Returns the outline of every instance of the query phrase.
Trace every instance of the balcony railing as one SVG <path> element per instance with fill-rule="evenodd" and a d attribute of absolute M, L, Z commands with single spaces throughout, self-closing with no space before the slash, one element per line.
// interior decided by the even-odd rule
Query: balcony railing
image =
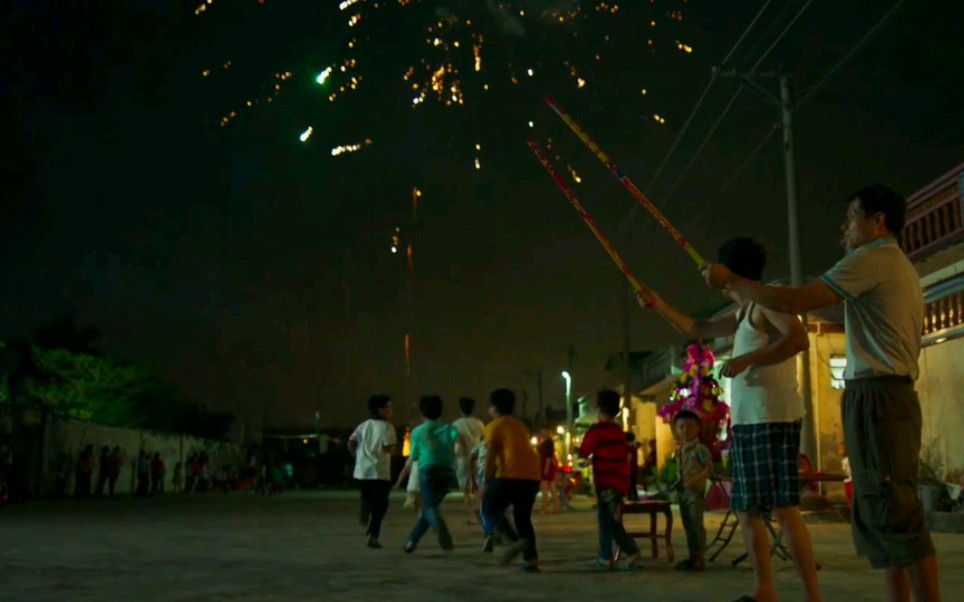
<path fill-rule="evenodd" d="M 908 217 L 906 226 L 900 237 L 900 244 L 911 260 L 917 262 L 964 239 L 964 201 L 962 181 L 964 177 L 964 164 L 961 164 L 908 199 Z"/>
<path fill-rule="evenodd" d="M 959 274 L 948 279 L 930 286 L 924 291 L 924 312 L 923 341 L 925 345 L 939 343 L 950 338 L 955 338 L 964 332 L 964 275 Z"/>

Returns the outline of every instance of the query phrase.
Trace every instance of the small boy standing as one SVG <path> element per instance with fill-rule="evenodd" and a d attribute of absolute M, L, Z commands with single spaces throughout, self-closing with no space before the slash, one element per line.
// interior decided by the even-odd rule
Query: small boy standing
<path fill-rule="evenodd" d="M 440 513 L 440 506 L 455 481 L 456 458 L 455 453 L 457 444 L 460 451 L 465 449 L 458 431 L 455 427 L 439 421 L 443 411 L 443 402 L 439 396 L 424 396 L 420 401 L 420 409 L 424 422 L 412 430 L 410 456 L 396 483 L 399 489 L 413 466 L 417 465 L 422 507 L 419 517 L 404 547 L 406 553 L 412 553 L 430 527 L 436 531 L 439 543 L 443 550 L 449 551 L 453 550 L 453 542 L 446 523 Z"/>
<path fill-rule="evenodd" d="M 675 457 L 678 469 L 678 479 L 672 488 L 680 492 L 680 512 L 687 539 L 689 558 L 675 565 L 676 570 L 691 571 L 705 571 L 706 530 L 704 524 L 705 500 L 707 480 L 712 472 L 712 458 L 709 449 L 699 441 L 700 419 L 693 411 L 682 410 L 674 417 L 673 424 L 677 436 L 681 442 Z"/>
<path fill-rule="evenodd" d="M 392 414 L 392 401 L 387 395 L 376 395 L 369 398 L 368 405 L 370 417 L 359 425 L 350 437 L 348 443 L 349 451 L 355 455 L 354 477 L 360 485 L 361 497 L 362 518 L 366 525 L 367 547 L 377 549 L 382 547 L 379 540 L 381 524 L 389 506 L 391 453 L 396 443 L 395 429 L 390 421 Z"/>
<path fill-rule="evenodd" d="M 630 485 L 630 464 L 627 457 L 627 441 L 625 433 L 615 421 L 620 409 L 620 397 L 618 391 L 602 390 L 597 395 L 598 422 L 589 428 L 579 449 L 579 456 L 592 459 L 593 479 L 596 492 L 599 530 L 599 553 L 592 565 L 594 569 L 608 570 L 615 568 L 622 570 L 632 570 L 640 568 L 638 564 L 640 556 L 638 545 L 627 533 L 622 523 L 616 518 Z M 628 561 L 616 567 L 613 561 L 613 541 Z"/>

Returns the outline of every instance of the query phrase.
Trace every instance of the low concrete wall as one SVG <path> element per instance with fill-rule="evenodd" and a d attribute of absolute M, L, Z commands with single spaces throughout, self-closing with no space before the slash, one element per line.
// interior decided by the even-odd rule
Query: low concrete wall
<path fill-rule="evenodd" d="M 67 492 L 73 494 L 79 453 L 88 445 L 93 445 L 96 463 L 102 447 L 121 447 L 123 461 L 116 489 L 117 493 L 131 493 L 136 487 L 136 462 L 139 451 L 143 450 L 151 454 L 160 453 L 166 468 L 165 489 L 170 490 L 175 465 L 195 453 L 206 451 L 214 467 L 229 465 L 242 468 L 245 456 L 241 446 L 226 442 L 203 439 L 188 435 L 110 426 L 74 419 L 52 417 L 47 422 L 43 451 L 40 445 L 41 417 L 35 410 L 24 410 L 16 427 L 15 446 L 22 465 L 21 469 L 30 483 L 33 494 L 45 495 L 54 491 L 60 455 L 65 453 L 69 462 Z M 12 416 L 8 412 L 0 412 L 0 434 L 13 432 Z M 99 465 L 93 474 L 93 487 L 97 485 Z M 38 476 L 41 484 L 39 493 L 37 489 Z"/>

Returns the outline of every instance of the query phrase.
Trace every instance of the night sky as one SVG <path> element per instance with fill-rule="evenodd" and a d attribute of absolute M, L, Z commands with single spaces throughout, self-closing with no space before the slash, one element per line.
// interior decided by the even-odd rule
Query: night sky
<path fill-rule="evenodd" d="M 212 409 L 266 415 L 272 425 L 312 425 L 320 407 L 323 425 L 345 426 L 362 417 L 366 396 L 381 391 L 405 399 L 403 340 L 408 312 L 405 253 L 390 253 L 395 227 L 408 244 L 412 188 L 420 189 L 422 226 L 415 231 L 414 354 L 417 392 L 442 394 L 453 414 L 455 398 L 507 386 L 536 397 L 536 370 L 544 371 L 546 402 L 560 404 L 568 344 L 575 345 L 574 392 L 579 396 L 616 382 L 602 370 L 608 355 L 622 350 L 621 275 L 524 144 L 532 135 L 549 153 L 606 233 L 613 235 L 635 202 L 541 100 L 553 95 L 707 258 L 729 236 L 760 237 L 771 255 L 768 277 L 787 277 L 784 169 L 777 134 L 728 188 L 721 190 L 780 114 L 756 93 L 745 89 L 689 172 L 673 186 L 739 84 L 719 79 L 656 183 L 649 183 L 711 75 L 764 3 L 667 0 L 599 3 L 584 0 L 468 1 L 363 0 L 341 11 L 336 0 L 216 0 L 196 16 L 197 2 L 126 2 L 4 2 L 2 54 L 4 175 L 0 336 L 14 336 L 65 312 L 102 329 L 106 346 L 127 357 L 156 364 Z M 910 194 L 964 159 L 960 34 L 964 11 L 957 3 L 908 2 L 840 72 L 795 112 L 805 271 L 816 276 L 842 253 L 836 244 L 844 194 L 880 178 Z M 759 67 L 760 72 L 785 67 L 804 94 L 895 5 L 892 1 L 809 5 Z M 639 278 L 690 312 L 718 309 L 721 298 L 705 288 L 693 263 L 643 211 L 637 211 L 630 232 L 613 240 Z M 809 1 L 771 2 L 729 64 L 749 69 Z M 676 339 L 657 316 L 633 309 L 632 349 L 652 351 Z M 451 63 L 441 99 L 431 90 L 413 106 L 435 69 Z M 372 143 L 333 157 L 333 147 Z M 481 45 L 481 69 L 474 70 L 473 43 Z M 315 77 L 334 67 L 323 85 Z M 777 81 L 760 82 L 776 93 Z"/>

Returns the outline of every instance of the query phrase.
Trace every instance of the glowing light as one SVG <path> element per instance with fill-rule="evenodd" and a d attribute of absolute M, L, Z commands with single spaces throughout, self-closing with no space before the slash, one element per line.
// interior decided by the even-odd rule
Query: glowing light
<path fill-rule="evenodd" d="M 535 446 L 536 445 L 538 444 L 538 440 L 537 438 L 533 436 L 530 440 L 531 445 Z"/>
<path fill-rule="evenodd" d="M 396 246 L 392 246 L 391 249 L 391 253 L 396 254 L 397 252 L 397 248 Z"/>
<path fill-rule="evenodd" d="M 481 150 L 481 146 L 480 144 L 476 144 L 475 147 L 477 151 L 479 151 Z"/>
<path fill-rule="evenodd" d="M 356 144 L 336 147 L 331 150 L 331 156 L 338 156 L 345 153 L 349 153 L 356 152 L 360 150 L 364 147 L 372 144 L 372 141 L 370 139 L 366 139 L 364 142 Z"/>
<path fill-rule="evenodd" d="M 568 170 L 573 179 L 576 183 L 580 183 L 582 182 L 581 178 L 577 173 L 575 169 L 570 165 L 567 165 Z"/>
<path fill-rule="evenodd" d="M 474 164 L 476 169 L 479 170 L 481 169 L 480 160 L 477 158 L 475 158 Z"/>
<path fill-rule="evenodd" d="M 558 426 L 556 430 L 557 434 L 561 435 L 565 433 L 565 430 L 563 426 Z"/>
<path fill-rule="evenodd" d="M 340 56 L 320 65 L 324 70 L 295 73 L 300 79 L 310 75 L 330 102 L 346 101 L 345 94 L 364 92 L 361 73 L 351 56 L 377 64 L 377 52 L 368 46 L 385 30 L 376 19 L 395 21 L 400 11 L 409 11 L 404 23 L 413 26 L 405 34 L 416 39 L 420 53 L 399 57 L 403 62 L 393 77 L 402 76 L 404 81 L 394 102 L 409 100 L 414 111 L 434 102 L 447 107 L 466 105 L 480 92 L 486 93 L 485 101 L 492 100 L 493 83 L 510 79 L 513 85 L 521 86 L 524 77 L 534 79 L 536 68 L 542 71 L 546 50 L 564 64 L 562 75 L 569 75 L 580 93 L 588 87 L 588 77 L 594 77 L 569 61 L 578 61 L 581 68 L 602 62 L 602 46 L 609 42 L 616 51 L 616 44 L 624 42 L 655 49 L 656 28 L 661 29 L 660 44 L 671 43 L 683 54 L 695 54 L 692 47 L 666 33 L 666 17 L 676 22 L 682 19 L 681 11 L 656 8 L 638 20 L 636 33 L 625 39 L 600 22 L 601 37 L 587 38 L 589 29 L 574 25 L 589 18 L 607 21 L 621 17 L 623 1 L 617 0 L 597 0 L 589 3 L 570 1 L 545 2 L 540 10 L 523 2 L 489 0 L 485 3 L 466 2 L 449 3 L 445 10 L 420 10 L 429 3 L 418 0 L 334 0 L 340 15 L 337 25 L 341 31 Z M 496 5 L 505 18 L 528 27 L 553 29 L 567 40 L 577 38 L 574 45 L 546 45 L 528 56 L 529 65 L 502 60 L 484 65 L 488 74 L 480 78 L 486 51 L 483 33 L 495 27 L 468 18 L 468 8 L 477 4 Z M 223 126 L 234 126 L 236 118 L 275 107 L 289 109 L 287 81 L 291 74 L 267 72 L 268 81 L 249 82 L 249 88 L 219 115 L 206 117 Z M 235 87 L 237 79 L 220 80 L 218 67 L 236 72 L 226 55 L 209 57 L 193 71 L 207 80 L 203 84 Z M 186 8 L 202 12 L 229 8 L 227 0 L 196 0 Z M 666 124 L 665 118 L 653 115 L 654 106 L 642 112 L 644 117 L 661 124 Z M 336 147 L 336 155 L 359 150 L 363 143 Z M 361 141 L 365 136 L 379 133 L 362 131 L 354 135 L 349 132 L 347 140 Z M 481 165 L 481 146 L 469 143 L 477 147 L 471 160 Z M 246 63 L 238 79 L 253 71 Z M 301 133 L 307 143 L 313 134 L 313 129 Z M 321 120 L 309 112 L 306 121 Z M 475 119 L 474 111 L 460 118 Z M 329 139 L 318 141 L 330 149 Z M 266 0 L 254 0 L 260 5 L 271 4 Z M 571 173 L 571 181 L 578 181 L 579 175 Z M 524 120 L 533 130 L 535 121 Z M 397 253 L 405 253 L 404 247 L 398 246 Z M 637 88 L 644 97 L 648 91 Z M 594 8 L 598 16 L 589 17 Z M 279 52 L 273 47 L 264 52 Z M 204 90 L 211 95 L 220 91 Z M 532 44 L 541 38 L 531 37 Z M 411 23 L 416 17 L 422 23 Z"/>
<path fill-rule="evenodd" d="M 313 132 L 313 127 L 309 126 L 299 137 L 301 142 L 306 142 L 311 136 Z"/>

